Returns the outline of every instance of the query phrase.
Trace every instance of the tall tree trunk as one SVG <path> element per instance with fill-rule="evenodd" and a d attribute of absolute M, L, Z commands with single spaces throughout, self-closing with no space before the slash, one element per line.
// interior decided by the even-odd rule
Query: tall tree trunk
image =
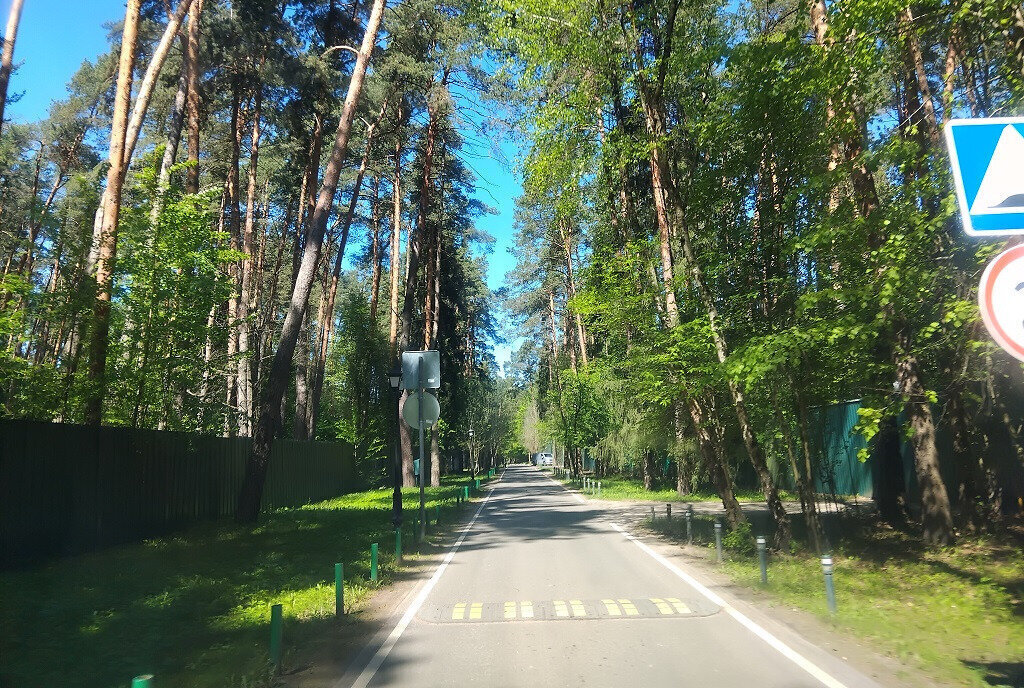
<path fill-rule="evenodd" d="M 746 520 L 741 508 L 735 496 L 732 477 L 721 441 L 718 423 L 711 410 L 695 396 L 687 394 L 684 400 L 692 421 L 700 450 L 709 468 L 716 491 L 722 501 L 730 528 L 735 529 L 739 523 Z"/>
<path fill-rule="evenodd" d="M 138 139 L 158 77 L 185 15 L 194 0 L 182 0 L 175 11 L 170 17 L 161 38 L 154 51 L 139 88 L 127 127 L 123 147 L 123 161 L 121 169 L 122 180 L 130 165 Z M 92 258 L 87 266 L 90 273 L 94 262 L 98 258 L 100 238 L 110 191 L 109 185 L 104 190 L 98 211 L 94 217 L 93 248 L 90 254 Z"/>
<path fill-rule="evenodd" d="M 376 328 L 382 268 L 383 253 L 380 238 L 380 226 L 381 222 L 380 209 L 380 182 L 379 177 L 375 177 L 373 187 L 373 195 L 371 201 L 371 261 L 372 265 L 370 301 L 369 305 L 370 319 Z"/>
<path fill-rule="evenodd" d="M 12 0 L 5 32 L 3 38 L 2 58 L 0 56 L 0 130 L 1 132 L 10 76 L 12 71 L 14 49 L 24 0 Z"/>
<path fill-rule="evenodd" d="M 111 130 L 107 182 L 108 192 L 102 231 L 100 237 L 96 276 L 97 290 L 93 308 L 93 321 L 89 352 L 89 384 L 85 412 L 86 424 L 100 425 L 106 388 L 105 369 L 108 349 L 113 269 L 116 256 L 117 235 L 122 191 L 125 141 L 130 103 L 141 0 L 128 0 L 125 18 L 119 62 L 119 68 Z"/>
<path fill-rule="evenodd" d="M 915 469 L 921 496 L 921 517 L 924 541 L 930 544 L 946 545 L 952 542 L 953 536 L 952 513 L 948 493 L 940 473 L 934 420 L 929 400 L 920 379 L 917 358 L 912 354 L 907 337 L 900 335 L 896 359 L 896 379 L 899 390 L 906 401 L 906 412 L 912 436 L 911 441 L 915 454 Z"/>
<path fill-rule="evenodd" d="M 430 327 L 431 333 L 431 340 L 433 343 L 433 348 L 437 349 L 437 342 L 440 324 L 440 311 L 442 276 L 441 269 L 443 245 L 443 231 L 440 226 L 436 233 L 436 240 L 434 254 L 434 266 L 433 295 L 434 309 L 432 315 Z"/>
<path fill-rule="evenodd" d="M 556 363 L 559 356 L 559 352 L 557 330 L 557 319 L 554 298 L 554 292 L 549 290 L 548 295 L 548 317 L 550 325 L 550 337 L 552 358 Z"/>
<path fill-rule="evenodd" d="M 373 138 L 377 127 L 385 115 L 389 103 L 385 99 L 375 121 L 369 124 L 367 128 L 363 155 L 361 159 L 349 204 L 342 222 L 338 248 L 333 270 L 327 291 L 324 312 L 321 320 L 311 379 L 310 404 L 307 414 L 307 436 L 311 438 L 315 437 L 317 417 L 319 412 L 325 373 L 326 362 L 335 319 L 334 315 L 337 291 L 343 264 L 348 238 L 360 197 L 361 190 L 372 149 Z"/>
<path fill-rule="evenodd" d="M 236 379 L 239 435 L 250 436 L 253 406 L 253 359 L 250 348 L 251 313 L 258 309 L 254 299 L 255 290 L 253 285 L 256 247 L 254 239 L 257 204 L 256 192 L 259 150 L 261 109 L 263 92 L 262 84 L 258 84 L 254 95 L 253 118 L 250 140 L 245 220 L 242 236 L 242 251 L 246 255 L 241 264 L 241 280 L 238 307 L 238 369 Z"/>
<path fill-rule="evenodd" d="M 402 352 L 409 350 L 412 345 L 412 330 L 415 311 L 421 244 L 426 235 L 427 214 L 429 209 L 433 160 L 438 126 L 436 109 L 428 97 L 428 122 L 425 141 L 419 203 L 415 228 L 410 228 L 410 238 L 408 252 L 408 267 L 404 295 L 401 334 L 398 349 Z M 411 428 L 402 422 L 400 433 L 404 482 L 406 486 L 415 486 L 413 466 Z M 409 395 L 406 391 L 400 401 L 400 411 Z"/>
<path fill-rule="evenodd" d="M 309 397 L 308 392 L 309 356 L 309 317 L 307 312 L 300 331 L 295 354 L 294 367 L 295 401 L 293 431 L 293 439 L 301 441 L 309 440 L 308 425 L 308 411 Z"/>
<path fill-rule="evenodd" d="M 397 355 L 397 347 L 399 312 L 398 300 L 399 296 L 400 272 L 401 222 L 402 193 L 401 188 L 401 168 L 402 146 L 401 135 L 396 135 L 394 158 L 394 175 L 392 183 L 392 196 L 393 206 L 389 264 L 390 262 L 390 288 L 389 347 L 392 359 Z M 400 105 L 397 118 L 400 124 L 403 120 L 403 110 Z"/>
<path fill-rule="evenodd" d="M 201 69 L 199 63 L 200 19 L 204 0 L 194 0 L 195 4 L 188 27 L 186 56 L 187 72 L 187 91 L 186 106 L 188 119 L 187 158 L 189 165 L 186 172 L 186 192 L 193 194 L 198 193 L 200 174 L 199 166 L 200 126 L 200 97 L 199 90 Z"/>
<path fill-rule="evenodd" d="M 436 426 L 430 433 L 430 476 L 430 485 L 434 487 L 440 486 L 441 468 L 441 460 L 439 448 L 439 438 Z"/>
<path fill-rule="evenodd" d="M 568 225 L 569 221 L 563 218 L 558 221 L 560 236 L 564 251 L 566 266 L 568 300 L 576 297 L 576 288 L 571 234 Z M 576 337 L 579 348 L 580 359 L 585 367 L 588 363 L 586 331 L 580 314 L 574 311 L 573 313 L 576 330 Z"/>
<path fill-rule="evenodd" d="M 386 0 L 374 0 L 362 41 L 350 80 L 342 114 L 338 124 L 335 141 L 320 190 L 306 241 L 298 277 L 293 289 L 279 344 L 260 402 L 258 419 L 238 505 L 237 518 L 243 522 L 253 522 L 258 518 L 272 443 L 281 423 L 280 403 L 286 391 L 288 375 L 319 259 L 323 239 L 351 133 L 351 125 L 362 89 L 368 64 L 381 22 Z"/>
<path fill-rule="evenodd" d="M 157 186 L 157 194 L 151 212 L 151 224 L 156 225 L 162 212 L 164 201 L 164 196 L 170 184 L 170 171 L 176 160 L 183 126 L 188 89 L 187 47 L 186 55 L 183 59 L 178 85 L 169 120 L 167 139 L 161 163 Z"/>
<path fill-rule="evenodd" d="M 239 191 L 240 165 L 240 151 L 244 118 L 241 114 L 240 84 L 236 78 L 232 86 L 232 100 L 230 121 L 231 139 L 231 151 L 225 184 L 225 206 L 226 224 L 230 239 L 230 246 L 233 251 L 241 251 L 240 195 Z M 228 275 L 232 282 L 232 291 L 228 300 L 227 378 L 225 394 L 226 394 L 225 436 L 234 436 L 238 429 L 239 408 L 237 379 L 239 344 L 239 297 L 241 277 L 241 268 L 238 262 L 233 262 L 228 265 Z"/>
<path fill-rule="evenodd" d="M 808 537 L 812 545 L 818 553 L 823 553 L 827 545 L 824 530 L 818 513 L 816 497 L 814 486 L 814 475 L 812 459 L 812 451 L 809 434 L 810 424 L 808 418 L 807 406 L 795 383 L 793 384 L 798 415 L 798 423 L 803 463 L 803 470 L 795 472 L 795 477 L 803 508 L 803 514 L 808 533 Z"/>
<path fill-rule="evenodd" d="M 670 328 L 676 326 L 679 322 L 672 278 L 673 264 L 670 241 L 673 231 L 670 219 L 679 215 L 678 234 L 682 246 L 685 265 L 692 283 L 698 292 L 708 317 L 712 336 L 720 363 L 724 363 L 729 354 L 716 305 L 697 261 L 683 207 L 671 176 L 671 171 L 662 150 L 662 142 L 666 134 L 664 108 L 659 88 L 655 89 L 642 78 L 639 83 L 639 92 L 649 136 L 654 140 L 650 148 L 652 186 L 661 241 L 666 316 Z M 776 529 L 774 543 L 777 548 L 787 548 L 791 535 L 789 521 L 749 418 L 742 386 L 736 380 L 729 380 L 729 387 L 747 454 L 759 478 Z"/>

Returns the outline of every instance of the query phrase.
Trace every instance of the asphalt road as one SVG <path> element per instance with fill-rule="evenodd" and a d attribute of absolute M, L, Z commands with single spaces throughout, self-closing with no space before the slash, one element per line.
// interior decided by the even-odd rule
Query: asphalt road
<path fill-rule="evenodd" d="M 379 686 L 630 686 L 643 687 L 674 686 L 784 688 L 865 688 L 879 685 L 836 658 L 717 589 L 702 584 L 694 572 L 639 543 L 613 521 L 615 516 L 589 505 L 532 467 L 514 465 L 505 472 L 447 562 L 422 588 L 388 638 L 375 638 L 341 685 Z"/>

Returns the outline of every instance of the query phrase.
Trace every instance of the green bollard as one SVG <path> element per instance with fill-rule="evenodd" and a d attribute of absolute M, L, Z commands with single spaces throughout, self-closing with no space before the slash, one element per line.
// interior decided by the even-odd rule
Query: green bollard
<path fill-rule="evenodd" d="M 395 537 L 395 555 L 396 563 L 400 565 L 402 558 L 402 534 L 400 528 L 396 528 Z"/>
<path fill-rule="evenodd" d="M 133 688 L 152 688 L 153 684 L 153 674 L 144 674 L 133 678 L 131 686 Z"/>
<path fill-rule="evenodd" d="M 481 482 L 479 478 L 475 480 L 475 490 L 479 491 L 480 489 Z"/>
<path fill-rule="evenodd" d="M 336 616 L 340 617 L 344 615 L 344 580 L 343 563 L 336 563 L 335 568 L 336 607 Z"/>
<path fill-rule="evenodd" d="M 283 621 L 281 604 L 275 604 L 271 606 L 270 639 L 270 659 L 276 673 L 280 663 L 282 651 L 282 631 Z"/>
<path fill-rule="evenodd" d="M 463 486 L 463 502 L 468 501 L 469 497 L 469 486 L 467 485 L 468 486 Z"/>
<path fill-rule="evenodd" d="M 370 574 L 371 582 L 378 582 L 378 543 L 371 543 L 371 565 Z"/>

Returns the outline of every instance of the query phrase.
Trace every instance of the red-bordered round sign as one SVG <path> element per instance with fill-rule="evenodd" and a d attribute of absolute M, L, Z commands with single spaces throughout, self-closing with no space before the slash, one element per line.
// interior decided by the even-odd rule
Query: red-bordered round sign
<path fill-rule="evenodd" d="M 1024 361 L 1024 243 L 1010 248 L 999 255 L 990 263 L 982 275 L 978 294 L 980 310 L 985 325 L 993 339 L 1005 350 L 1018 359 Z"/>

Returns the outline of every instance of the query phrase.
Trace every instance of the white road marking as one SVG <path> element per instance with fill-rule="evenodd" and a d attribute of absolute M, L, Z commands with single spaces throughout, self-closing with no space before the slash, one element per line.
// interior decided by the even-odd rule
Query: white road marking
<path fill-rule="evenodd" d="M 643 551 L 691 586 L 710 601 L 715 604 L 749 630 L 828 688 L 847 688 L 843 683 L 836 679 L 748 617 L 730 605 L 725 600 L 702 584 L 675 564 L 626 531 L 617 524 L 612 524 L 613 528 L 635 544 Z"/>
<path fill-rule="evenodd" d="M 368 685 L 423 604 L 430 593 L 434 588 L 480 515 L 494 493 L 493 487 L 478 508 L 470 522 L 465 526 L 456 542 L 449 551 L 434 573 L 417 595 L 394 628 L 352 685 L 353 688 L 364 688 Z M 495 486 L 502 479 L 504 474 L 504 469 L 495 482 Z M 341 688 L 341 681 L 336 687 Z"/>

